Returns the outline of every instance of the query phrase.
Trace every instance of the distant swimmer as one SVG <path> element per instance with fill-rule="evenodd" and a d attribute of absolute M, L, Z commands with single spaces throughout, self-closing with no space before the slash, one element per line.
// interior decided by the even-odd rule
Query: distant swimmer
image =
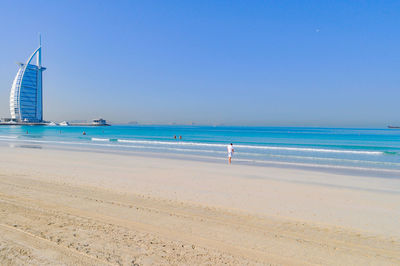
<path fill-rule="evenodd" d="M 83 135 L 86 135 L 86 133 L 87 132 L 83 131 Z"/>
<path fill-rule="evenodd" d="M 231 144 L 227 146 L 228 156 L 229 164 L 231 164 L 231 161 L 232 155 L 234 152 L 233 144 L 231 142 Z"/>
<path fill-rule="evenodd" d="M 179 139 L 182 140 L 182 136 L 179 136 Z"/>
<path fill-rule="evenodd" d="M 27 129 L 26 134 L 30 134 L 29 133 Z"/>
<path fill-rule="evenodd" d="M 175 134 L 174 138 L 176 141 L 177 138 Z"/>

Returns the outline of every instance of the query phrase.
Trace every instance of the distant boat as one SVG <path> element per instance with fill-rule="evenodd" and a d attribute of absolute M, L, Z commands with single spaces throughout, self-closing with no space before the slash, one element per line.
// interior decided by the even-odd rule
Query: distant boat
<path fill-rule="evenodd" d="M 105 120 L 101 118 L 97 119 L 95 119 L 92 121 L 92 125 L 95 126 L 109 126 L 109 124 L 107 124 L 106 120 Z"/>
<path fill-rule="evenodd" d="M 54 122 L 51 122 L 46 125 L 50 126 L 54 126 L 58 125 Z"/>
<path fill-rule="evenodd" d="M 69 123 L 65 121 L 62 122 L 58 124 L 61 126 L 69 126 Z"/>
<path fill-rule="evenodd" d="M 400 126 L 393 126 L 389 125 L 388 128 L 393 129 L 400 129 Z"/>

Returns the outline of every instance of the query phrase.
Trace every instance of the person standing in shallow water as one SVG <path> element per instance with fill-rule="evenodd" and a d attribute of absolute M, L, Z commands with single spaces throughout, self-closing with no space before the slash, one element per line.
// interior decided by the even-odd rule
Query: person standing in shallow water
<path fill-rule="evenodd" d="M 228 154 L 229 165 L 230 163 L 231 165 L 231 161 L 232 155 L 234 151 L 233 145 L 231 142 L 230 146 L 229 144 L 227 148 Z"/>

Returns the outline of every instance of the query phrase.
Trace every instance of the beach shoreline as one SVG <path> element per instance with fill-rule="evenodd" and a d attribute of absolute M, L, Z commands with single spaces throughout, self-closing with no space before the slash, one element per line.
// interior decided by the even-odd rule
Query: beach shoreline
<path fill-rule="evenodd" d="M 53 143 L 46 141 L 24 140 L 17 140 L 16 139 L 0 139 L 0 147 L 34 149 L 40 149 L 60 151 L 88 152 L 112 154 L 128 156 L 138 156 L 150 158 L 158 158 L 182 160 L 220 164 L 224 164 L 227 160 L 227 156 L 209 157 L 201 155 L 173 153 L 174 152 L 164 152 L 143 150 L 125 149 L 116 149 L 112 146 L 108 147 L 103 145 L 89 144 L 85 143 L 77 144 L 72 144 L 68 142 L 62 143 Z M 312 171 L 335 174 L 365 177 L 397 179 L 400 178 L 400 170 L 394 169 L 371 168 L 348 166 L 316 164 L 304 163 L 285 162 L 262 160 L 252 160 L 236 158 L 236 156 L 232 156 L 236 165 L 241 165 L 278 168 L 285 169 L 290 169 Z"/>
<path fill-rule="evenodd" d="M 216 264 L 228 263 L 233 264 L 336 264 L 354 262 L 399 263 L 400 231 L 398 224 L 400 217 L 400 179 L 364 177 L 297 169 L 214 163 L 209 162 L 137 155 L 49 149 L 37 149 L 0 146 L 0 200 L 3 210 L 3 230 L 7 230 L 7 238 L 0 245 L 8 247 L 16 245 L 24 232 L 48 240 L 66 250 L 74 249 L 80 252 L 77 256 L 81 261 L 77 264 L 93 263 L 90 259 L 99 257 L 103 262 L 126 262 L 131 251 L 116 248 L 123 246 L 135 249 L 138 264 L 208 264 L 202 259 L 209 259 Z M 86 225 L 75 221 L 68 226 L 52 228 L 50 212 L 57 213 L 61 224 L 72 219 L 87 219 L 87 223 L 105 223 L 113 226 L 113 244 L 105 250 L 96 244 L 95 237 L 87 232 Z M 43 217 L 36 221 L 38 232 L 28 225 L 33 218 L 29 215 L 22 217 L 26 206 L 43 211 Z M 105 239 L 109 239 L 110 231 L 93 230 Z M 133 233 L 138 237 L 129 241 L 120 237 Z M 35 258 L 52 261 L 51 256 L 42 258 L 39 252 Z M 81 238 L 72 236 L 82 230 L 86 233 Z M 154 250 L 150 242 L 164 243 Z M 32 253 L 32 245 L 23 242 L 27 250 Z M 11 232 L 14 224 L 23 232 Z M 82 251 L 92 257 L 80 258 Z M 125 231 L 121 236 L 116 232 L 123 227 Z M 13 212 L 13 208 L 20 209 L 21 213 Z M 10 260 L 16 263 L 17 256 Z M 197 252 L 201 249 L 201 260 Z M 97 224 L 98 228 L 107 227 Z"/>

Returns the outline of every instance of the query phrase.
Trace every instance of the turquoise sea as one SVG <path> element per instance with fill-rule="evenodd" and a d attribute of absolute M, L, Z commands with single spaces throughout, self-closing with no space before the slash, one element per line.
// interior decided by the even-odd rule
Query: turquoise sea
<path fill-rule="evenodd" d="M 227 155 L 226 146 L 232 142 L 235 149 L 234 162 L 243 163 L 271 163 L 279 165 L 291 165 L 357 169 L 390 171 L 395 172 L 400 171 L 400 130 L 394 129 L 328 128 L 293 127 L 256 127 L 194 126 L 114 125 L 109 127 L 45 126 L 0 126 L 0 142 L 13 147 L 20 147 L 44 148 L 52 146 L 81 149 L 96 149 L 104 151 L 145 152 L 157 153 L 165 155 L 189 155 L 193 157 L 204 158 L 215 161 L 226 160 Z M 86 135 L 81 134 L 86 131 Z"/>

